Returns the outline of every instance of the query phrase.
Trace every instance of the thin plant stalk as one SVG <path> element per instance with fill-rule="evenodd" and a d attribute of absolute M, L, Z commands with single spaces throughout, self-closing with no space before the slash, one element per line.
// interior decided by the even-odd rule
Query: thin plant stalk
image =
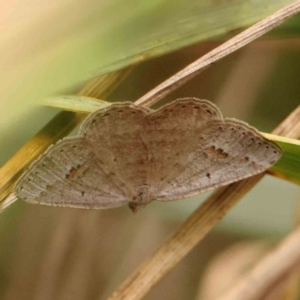
<path fill-rule="evenodd" d="M 159 85 L 153 89 L 136 101 L 136 104 L 146 106 L 150 106 L 157 102 L 168 94 L 175 90 L 188 81 L 197 75 L 205 68 L 226 56 L 238 50 L 244 46 L 257 39 L 274 28 L 281 24 L 288 19 L 296 14 L 300 11 L 300 0 L 293 2 L 261 21 L 221 45 L 186 67 Z"/>
<path fill-rule="evenodd" d="M 278 245 L 274 250 L 269 253 L 257 263 L 255 267 L 239 280 L 235 287 L 231 289 L 226 293 L 214 300 L 253 300 L 260 299 L 270 291 L 272 287 L 274 287 L 280 282 L 284 280 L 288 275 L 300 270 L 300 227 L 298 226 L 295 230 Z"/>

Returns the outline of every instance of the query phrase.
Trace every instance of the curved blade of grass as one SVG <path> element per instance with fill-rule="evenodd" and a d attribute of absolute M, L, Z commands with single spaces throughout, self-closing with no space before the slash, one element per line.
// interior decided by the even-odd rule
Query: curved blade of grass
<path fill-rule="evenodd" d="M 267 138 L 277 143 L 283 150 L 283 154 L 279 161 L 268 171 L 273 175 L 293 182 L 300 185 L 300 141 L 295 139 L 285 138 L 280 136 L 268 134 L 262 134 Z"/>
<path fill-rule="evenodd" d="M 147 38 L 140 38 L 135 35 L 129 36 L 126 45 L 124 58 L 115 60 L 108 64 L 99 68 L 100 73 L 113 70 L 133 63 L 137 63 L 146 59 L 167 53 L 192 44 L 201 41 L 218 37 L 234 30 L 249 26 L 292 2 L 283 0 L 277 1 L 264 0 L 262 1 L 242 1 L 234 2 L 225 0 L 220 3 L 212 0 L 203 0 L 195 4 L 195 1 L 191 0 L 183 1 L 177 0 L 174 2 L 161 1 L 158 5 L 153 5 L 149 11 L 145 10 L 144 13 L 145 21 L 140 23 L 144 31 L 143 33 Z M 286 28 L 285 32 L 295 32 L 295 26 Z M 153 16 L 151 13 L 155 13 L 155 20 L 156 24 L 152 24 Z M 298 20 L 298 27 L 300 31 L 300 25 Z M 283 35 L 283 30 L 279 32 Z"/>
<path fill-rule="evenodd" d="M 119 0 L 103 1 L 80 0 L 57 2 L 48 2 L 41 0 L 38 6 L 34 5 L 28 10 L 28 3 L 20 2 L 11 13 L 8 6 L 2 7 L 0 14 L 3 18 L 0 46 L 0 62 L 2 73 L 0 73 L 0 88 L 1 92 L 0 111 L 3 112 L 0 119 L 0 137 L 1 151 L 10 152 L 10 144 L 25 132 L 29 126 L 23 116 L 30 113 L 33 106 L 42 99 L 55 95 L 73 87 L 85 80 L 166 53 L 197 42 L 221 35 L 229 31 L 249 25 L 291 2 L 291 0 L 265 0 L 257 1 L 251 0 L 229 1 L 202 0 L 197 2 L 193 0 L 157 1 L 141 1 L 138 6 L 134 0 L 123 1 Z M 17 22 L 10 21 L 17 19 Z M 22 18 L 17 17 L 21 14 Z"/>

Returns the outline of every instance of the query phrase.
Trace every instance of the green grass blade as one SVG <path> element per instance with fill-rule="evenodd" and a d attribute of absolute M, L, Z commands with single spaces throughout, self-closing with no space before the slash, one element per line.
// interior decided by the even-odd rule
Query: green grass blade
<path fill-rule="evenodd" d="M 277 143 L 283 150 L 283 154 L 279 161 L 270 169 L 270 172 L 277 176 L 293 182 L 300 185 L 300 141 L 298 140 L 292 139 L 270 134 L 262 134 L 267 138 Z"/>

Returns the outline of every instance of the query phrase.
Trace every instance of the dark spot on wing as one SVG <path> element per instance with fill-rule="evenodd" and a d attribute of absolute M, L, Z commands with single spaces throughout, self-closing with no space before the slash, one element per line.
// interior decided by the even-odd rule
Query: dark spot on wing
<path fill-rule="evenodd" d="M 81 166 L 82 165 L 77 165 L 77 167 L 73 167 L 70 169 L 68 174 L 66 174 L 65 178 L 68 179 L 74 177 Z"/>
<path fill-rule="evenodd" d="M 245 157 L 242 161 L 245 163 L 249 162 L 249 157 Z"/>
<path fill-rule="evenodd" d="M 207 151 L 211 154 L 219 158 L 226 158 L 228 157 L 228 153 L 224 152 L 224 150 L 220 148 L 216 149 L 215 146 L 210 146 L 212 147 L 207 148 Z"/>

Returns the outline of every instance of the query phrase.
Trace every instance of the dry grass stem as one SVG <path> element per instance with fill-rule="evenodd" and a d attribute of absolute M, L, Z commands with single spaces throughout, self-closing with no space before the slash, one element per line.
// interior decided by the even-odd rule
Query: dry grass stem
<path fill-rule="evenodd" d="M 34 160 L 52 144 L 67 135 L 85 118 L 86 114 L 63 111 L 56 116 L 42 129 L 19 150 L 0 170 L 0 211 L 7 207 L 14 202 L 14 195 L 12 192 L 16 181 L 22 173 L 30 164 Z M 130 69 L 127 68 L 122 70 L 104 75 L 94 79 L 79 93 L 86 96 L 104 98 L 129 74 Z M 3 203 L 4 199 L 9 196 L 9 198 Z"/>
<path fill-rule="evenodd" d="M 283 122 L 278 126 L 276 128 L 272 133 L 276 135 L 280 135 L 287 138 L 295 138 L 297 139 L 298 134 L 300 131 L 300 123 L 295 122 L 296 120 L 300 120 L 300 106 L 298 106 L 293 112 L 293 118 L 290 118 Z"/>
<path fill-rule="evenodd" d="M 206 200 L 176 231 L 152 256 L 138 267 L 113 294 L 108 300 L 136 300 L 140 299 L 149 292 L 152 287 L 156 284 L 192 249 L 245 194 L 253 188 L 258 181 L 265 175 L 260 174 L 219 189 Z M 298 117 L 298 108 L 273 131 L 279 134 L 286 133 L 286 135 L 292 138 L 300 138 L 300 131 L 293 131 L 293 127 L 298 127 L 300 120 Z M 286 127 L 291 128 L 291 132 L 286 131 Z"/>
<path fill-rule="evenodd" d="M 288 278 L 288 282 L 285 289 L 284 295 L 281 300 L 295 300 L 299 299 L 300 291 L 300 284 L 299 286 L 300 278 L 300 268 L 291 274 L 292 275 Z M 295 209 L 295 213 L 294 226 L 296 227 L 300 227 L 300 204 L 299 200 L 296 204 Z"/>
<path fill-rule="evenodd" d="M 300 227 L 298 227 L 277 247 L 272 252 L 267 255 L 247 274 L 240 280 L 234 288 L 221 297 L 219 297 L 215 300 L 253 300 L 260 299 L 281 281 L 286 280 L 286 276 L 300 269 Z"/>
<path fill-rule="evenodd" d="M 255 241 L 251 240 L 244 240 L 236 242 L 214 256 L 205 269 L 204 275 L 200 277 L 198 292 L 197 296 L 194 300 L 201 300 L 214 299 L 224 294 L 225 291 L 234 286 L 237 281 L 249 270 L 254 266 L 256 262 L 260 259 L 269 251 L 270 247 L 266 241 L 262 240 Z"/>
<path fill-rule="evenodd" d="M 194 77 L 206 67 L 226 56 L 241 48 L 247 44 L 255 40 L 266 33 L 282 23 L 289 18 L 296 14 L 300 11 L 300 1 L 294 1 L 294 2 L 286 6 L 280 10 L 254 25 L 205 55 L 168 79 L 146 94 L 136 101 L 136 104 L 147 106 L 151 106 L 152 105 Z"/>

